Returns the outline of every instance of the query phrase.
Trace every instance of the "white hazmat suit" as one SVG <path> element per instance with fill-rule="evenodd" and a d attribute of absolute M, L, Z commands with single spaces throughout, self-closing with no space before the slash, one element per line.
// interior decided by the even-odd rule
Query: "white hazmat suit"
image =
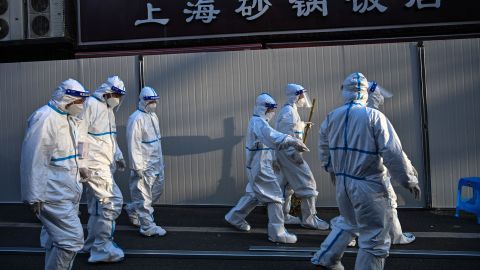
<path fill-rule="evenodd" d="M 161 137 L 158 118 L 155 112 L 158 96 L 154 89 L 150 87 L 144 87 L 141 91 L 139 98 L 138 108 L 129 118 L 127 126 L 127 140 L 131 174 L 131 178 L 129 183 L 131 198 L 132 202 L 125 206 L 129 218 L 133 224 L 140 227 L 140 234 L 148 236 L 158 235 L 162 236 L 166 234 L 166 231 L 155 223 L 153 217 L 154 210 L 152 204 L 158 201 L 163 191 L 164 185 L 164 167 L 161 144 Z"/>
<path fill-rule="evenodd" d="M 124 169 L 126 165 L 116 139 L 117 133 L 113 108 L 120 103 L 120 96 L 126 95 L 123 81 L 117 76 L 108 78 L 87 100 L 83 117 L 84 123 L 82 134 L 85 138 L 84 143 L 86 153 L 82 153 L 84 163 L 92 173 L 88 181 L 86 196 L 88 205 L 89 219 L 87 227 L 88 233 L 84 250 L 90 252 L 89 262 L 116 262 L 124 259 L 124 251 L 113 242 L 113 235 L 115 228 L 115 221 L 121 212 L 123 201 L 121 192 L 114 179 L 113 174 L 117 168 Z"/>
<path fill-rule="evenodd" d="M 279 165 L 282 182 L 281 186 L 284 187 L 284 198 L 285 196 L 284 212 L 285 220 L 291 220 L 293 216 L 289 216 L 291 196 L 293 195 L 292 190 L 301 201 L 301 226 L 309 228 L 323 230 L 327 230 L 329 227 L 328 223 L 322 220 L 316 216 L 316 211 L 315 204 L 318 193 L 316 189 L 316 183 L 312 172 L 309 166 L 303 158 L 302 154 L 290 148 L 286 148 L 276 152 L 276 159 Z M 304 131 L 306 124 L 302 121 L 298 112 L 297 105 L 302 99 L 308 99 L 306 92 L 307 91 L 303 86 L 296 84 L 288 84 L 285 89 L 287 101 L 280 111 L 276 119 L 276 129 L 281 132 L 296 138 L 302 140 Z M 285 223 L 294 223 L 289 221 Z"/>
<path fill-rule="evenodd" d="M 414 241 L 416 236 L 412 233 L 403 232 L 401 226 L 398 216 L 397 207 L 397 197 L 395 192 L 391 183 L 390 174 L 387 174 L 387 177 L 385 177 L 385 185 L 387 189 L 388 199 L 388 204 L 392 209 L 392 225 L 389 232 L 391 239 L 392 244 L 408 244 Z M 369 95 L 367 105 L 369 107 L 379 110 L 384 103 L 384 98 L 391 98 L 393 95 L 384 89 L 379 86 L 373 81 L 369 83 Z M 407 168 L 410 169 L 417 171 L 413 168 Z"/>
<path fill-rule="evenodd" d="M 22 200 L 32 206 L 37 216 L 43 224 L 41 235 L 41 245 L 46 248 L 45 257 L 45 269 L 71 269 L 76 253 L 82 249 L 84 243 L 82 226 L 78 216 L 78 207 L 82 192 L 82 187 L 78 159 L 78 138 L 79 119 L 75 117 L 83 110 L 83 99 L 89 95 L 81 84 L 72 79 L 68 79 L 59 85 L 48 104 L 40 108 L 32 114 L 28 120 L 28 126 L 22 147 L 21 160 L 21 182 Z"/>
<path fill-rule="evenodd" d="M 388 255 L 390 244 L 389 232 L 392 212 L 387 200 L 387 193 L 384 183 L 388 168 L 393 178 L 412 191 L 419 190 L 417 178 L 409 161 L 403 153 L 401 144 L 391 123 L 380 111 L 366 107 L 368 82 L 362 73 L 353 73 L 346 78 L 342 85 L 342 93 L 345 104 L 329 113 L 320 128 L 319 147 L 320 160 L 323 167 L 329 172 L 335 173 L 336 179 L 336 198 L 342 218 L 332 222 L 332 230 L 311 260 L 312 264 L 324 266 L 329 269 L 343 269 L 341 262 L 344 250 L 353 238 L 358 234 L 359 242 L 359 250 L 356 261 L 355 269 L 383 269 L 385 259 Z"/>
<path fill-rule="evenodd" d="M 259 202 L 265 203 L 267 207 L 269 221 L 268 226 L 268 236 L 270 241 L 284 243 L 294 243 L 298 240 L 295 235 L 288 233 L 284 226 L 284 218 L 282 209 L 283 195 L 279 180 L 273 170 L 272 163 L 272 158 L 275 150 L 279 148 L 284 148 L 292 146 L 298 151 L 306 151 L 308 149 L 301 141 L 290 136 L 279 132 L 273 129 L 268 123 L 274 115 L 272 111 L 277 106 L 274 100 L 269 94 L 263 93 L 257 97 L 253 116 L 250 120 L 248 127 L 246 138 L 246 171 L 249 181 L 247 188 L 247 193 L 241 198 L 237 204 L 225 217 L 226 221 L 241 230 L 249 230 L 250 227 L 244 218 L 250 213 Z"/>

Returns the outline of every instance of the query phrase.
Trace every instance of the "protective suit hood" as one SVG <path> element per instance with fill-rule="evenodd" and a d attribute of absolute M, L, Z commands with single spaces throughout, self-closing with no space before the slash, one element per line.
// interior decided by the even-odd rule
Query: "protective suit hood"
<path fill-rule="evenodd" d="M 72 102 L 78 99 L 84 98 L 88 97 L 89 93 L 79 82 L 73 79 L 67 79 L 60 84 L 56 89 L 50 101 L 50 104 L 58 109 L 63 112 L 68 113 L 68 111 L 65 107 Z"/>
<path fill-rule="evenodd" d="M 266 93 L 262 93 L 256 98 L 256 102 L 254 108 L 254 115 L 256 115 L 265 119 L 267 119 L 266 116 L 266 112 L 268 108 L 277 108 L 277 105 L 274 99 L 270 95 Z"/>
<path fill-rule="evenodd" d="M 297 107 L 305 107 L 310 108 L 312 105 L 306 89 L 301 85 L 290 83 L 285 88 L 285 93 L 287 97 L 287 101 L 286 104 Z M 298 103 L 299 101 L 299 96 L 302 95 L 303 93 L 303 97 L 302 99 L 303 103 Z"/>
<path fill-rule="evenodd" d="M 122 95 L 122 96 L 126 94 L 126 91 L 124 83 L 118 76 L 112 76 L 106 79 L 108 80 L 102 84 L 94 93 L 93 96 L 97 98 L 97 99 L 101 101 L 106 102 L 105 98 L 103 96 L 104 94 L 113 93 L 117 93 Z"/>
<path fill-rule="evenodd" d="M 147 103 L 153 100 L 157 100 L 160 98 L 156 92 L 153 88 L 147 86 L 147 87 L 142 88 L 142 89 L 139 96 L 139 101 L 138 106 L 139 110 L 140 110 L 144 112 L 148 112 L 146 106 L 147 108 Z"/>
<path fill-rule="evenodd" d="M 285 88 L 285 93 L 287 97 L 287 104 L 294 105 L 298 99 L 299 91 L 303 91 L 306 89 L 302 86 L 297 84 L 289 83 Z"/>
<path fill-rule="evenodd" d="M 390 98 L 394 95 L 388 91 L 378 85 L 375 81 L 371 81 L 370 83 L 369 81 L 368 96 L 368 104 L 367 102 L 368 107 L 374 108 L 375 109 L 379 109 L 384 103 L 384 99 L 386 98 Z"/>
<path fill-rule="evenodd" d="M 361 73 L 356 72 L 351 74 L 346 78 L 342 84 L 341 91 L 342 89 L 342 95 L 344 99 L 344 103 L 348 103 L 354 101 L 366 105 L 368 98 L 368 82 L 365 76 Z"/>

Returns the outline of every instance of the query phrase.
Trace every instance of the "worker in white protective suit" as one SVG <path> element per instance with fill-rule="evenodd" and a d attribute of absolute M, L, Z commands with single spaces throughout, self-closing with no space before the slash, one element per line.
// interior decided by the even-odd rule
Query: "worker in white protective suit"
<path fill-rule="evenodd" d="M 84 100 L 89 94 L 80 83 L 72 79 L 68 79 L 60 84 L 56 89 L 49 103 L 35 111 L 28 120 L 28 126 L 22 147 L 21 160 L 21 187 L 22 199 L 25 203 L 29 204 L 43 225 L 40 238 L 42 247 L 45 247 L 45 269 L 71 269 L 77 252 L 82 249 L 84 243 L 82 226 L 78 214 L 79 203 L 82 192 L 82 178 L 87 178 L 87 170 L 78 166 L 78 134 L 79 120 L 77 116 L 82 112 Z"/>
<path fill-rule="evenodd" d="M 250 230 L 250 225 L 245 221 L 245 217 L 261 202 L 267 204 L 268 218 L 268 239 L 273 242 L 286 243 L 294 243 L 298 240 L 295 235 L 288 233 L 284 226 L 284 218 L 282 209 L 283 195 L 279 180 L 273 170 L 272 163 L 272 158 L 275 150 L 292 146 L 299 152 L 308 151 L 308 148 L 299 140 L 291 136 L 279 132 L 273 129 L 268 123 L 274 116 L 274 110 L 277 106 L 273 98 L 265 93 L 261 93 L 256 100 L 253 117 L 250 120 L 246 137 L 246 171 L 249 181 L 247 188 L 247 193 L 242 197 L 234 208 L 225 216 L 225 220 L 238 229 L 246 231 Z"/>
<path fill-rule="evenodd" d="M 280 178 L 283 180 L 281 186 L 284 190 L 284 200 L 285 198 L 284 208 L 285 224 L 300 224 L 304 227 L 313 229 L 326 230 L 329 228 L 329 224 L 316 216 L 316 209 L 315 204 L 318 193 L 316 189 L 316 183 L 312 172 L 309 166 L 303 158 L 302 154 L 289 147 L 276 152 L 276 160 L 278 163 Z M 302 141 L 305 127 L 309 124 L 302 121 L 298 112 L 298 107 L 311 107 L 311 103 L 304 87 L 297 84 L 288 84 L 285 89 L 287 101 L 280 111 L 276 119 L 276 129 L 281 132 L 292 136 Z M 301 220 L 289 214 L 290 211 L 291 199 L 294 192 L 301 202 Z"/>
<path fill-rule="evenodd" d="M 397 207 L 397 197 L 395 192 L 391 183 L 390 174 L 385 177 L 385 185 L 387 189 L 388 197 L 388 204 L 392 209 L 392 225 L 388 235 L 390 235 L 392 244 L 407 244 L 412 243 L 415 239 L 415 235 L 410 232 L 403 232 L 398 216 Z M 367 106 L 379 110 L 383 106 L 385 98 L 391 98 L 393 95 L 380 86 L 374 81 L 369 82 L 369 95 L 368 99 Z M 410 168 L 407 169 L 416 171 L 414 167 Z M 406 163 L 411 165 L 411 162 Z"/>
<path fill-rule="evenodd" d="M 356 260 L 355 269 L 383 269 L 385 259 L 388 255 L 390 244 L 389 230 L 391 225 L 392 213 L 387 200 L 387 192 L 384 184 L 388 169 L 393 178 L 419 198 L 420 190 L 417 177 L 409 161 L 403 153 L 401 144 L 391 123 L 380 111 L 366 107 L 368 96 L 368 81 L 362 73 L 353 73 L 346 78 L 342 85 L 342 93 L 345 104 L 329 113 L 320 128 L 319 147 L 320 162 L 327 172 L 333 172 L 336 177 L 336 198 L 342 218 L 332 223 L 332 230 L 311 260 L 313 264 L 328 269 L 344 269 L 341 260 L 344 250 L 354 237 L 358 235 L 359 243 L 359 250 Z"/>
<path fill-rule="evenodd" d="M 384 178 L 388 196 L 388 204 L 392 209 L 392 224 L 390 228 L 389 234 L 391 239 L 391 244 L 407 244 L 412 243 L 415 239 L 414 234 L 409 232 L 403 232 L 401 226 L 400 222 L 398 218 L 397 207 L 397 198 L 395 192 L 391 183 L 390 175 L 389 174 Z M 368 93 L 369 93 L 368 97 L 367 106 L 379 110 L 383 106 L 385 98 L 391 98 L 393 95 L 389 92 L 380 86 L 374 81 L 371 82 L 369 82 Z M 343 217 L 339 216 L 332 219 L 332 222 L 339 222 L 338 218 L 339 219 L 343 219 Z M 354 238 L 348 246 L 356 246 L 356 241 Z M 416 168 L 411 168 L 414 170 Z"/>
<path fill-rule="evenodd" d="M 147 236 L 152 236 L 157 235 L 162 236 L 166 234 L 165 230 L 156 224 L 153 218 L 153 214 L 154 210 L 152 204 L 158 201 L 163 191 L 164 185 L 164 167 L 161 144 L 161 137 L 158 118 L 155 112 L 159 97 L 153 88 L 149 87 L 144 87 L 140 92 L 138 108 L 129 118 L 127 126 L 127 140 L 131 174 L 129 186 L 132 201 L 125 206 L 126 211 L 132 224 L 140 227 L 140 234 Z"/>
<path fill-rule="evenodd" d="M 118 146 L 116 138 L 117 131 L 113 109 L 120 104 L 122 98 L 126 93 L 123 81 L 117 76 L 112 76 L 95 91 L 92 96 L 87 99 L 83 119 L 83 130 L 82 134 L 85 138 L 84 164 L 92 171 L 86 190 L 86 195 L 88 206 L 89 218 L 87 226 L 88 232 L 84 250 L 91 253 L 88 261 L 92 263 L 101 262 L 115 262 L 123 260 L 124 252 L 113 240 L 113 235 L 115 228 L 115 221 L 121 212 L 123 201 L 122 194 L 113 177 L 113 173 L 118 169 L 123 170 L 127 167 L 122 154 Z"/>

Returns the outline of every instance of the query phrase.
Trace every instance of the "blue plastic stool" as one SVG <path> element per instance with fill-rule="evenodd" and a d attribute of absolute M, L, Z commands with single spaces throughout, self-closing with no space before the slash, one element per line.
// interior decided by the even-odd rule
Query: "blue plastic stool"
<path fill-rule="evenodd" d="M 458 183 L 457 200 L 456 212 L 455 217 L 458 218 L 461 216 L 459 214 L 461 210 L 475 214 L 477 217 L 477 223 L 480 224 L 480 177 L 468 177 L 466 178 L 461 178 Z M 473 197 L 468 200 L 462 200 L 462 187 L 465 186 L 473 188 Z"/>

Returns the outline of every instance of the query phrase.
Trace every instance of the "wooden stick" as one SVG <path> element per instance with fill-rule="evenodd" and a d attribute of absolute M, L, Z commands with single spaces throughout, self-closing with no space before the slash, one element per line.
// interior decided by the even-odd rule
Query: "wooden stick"
<path fill-rule="evenodd" d="M 316 103 L 316 99 L 314 98 L 312 101 L 312 106 L 309 115 L 308 122 L 312 122 L 311 121 L 313 117 L 313 113 L 315 108 Z M 304 131 L 303 143 L 306 143 L 306 141 L 309 129 L 310 129 L 311 125 L 307 125 L 304 130 Z"/>

